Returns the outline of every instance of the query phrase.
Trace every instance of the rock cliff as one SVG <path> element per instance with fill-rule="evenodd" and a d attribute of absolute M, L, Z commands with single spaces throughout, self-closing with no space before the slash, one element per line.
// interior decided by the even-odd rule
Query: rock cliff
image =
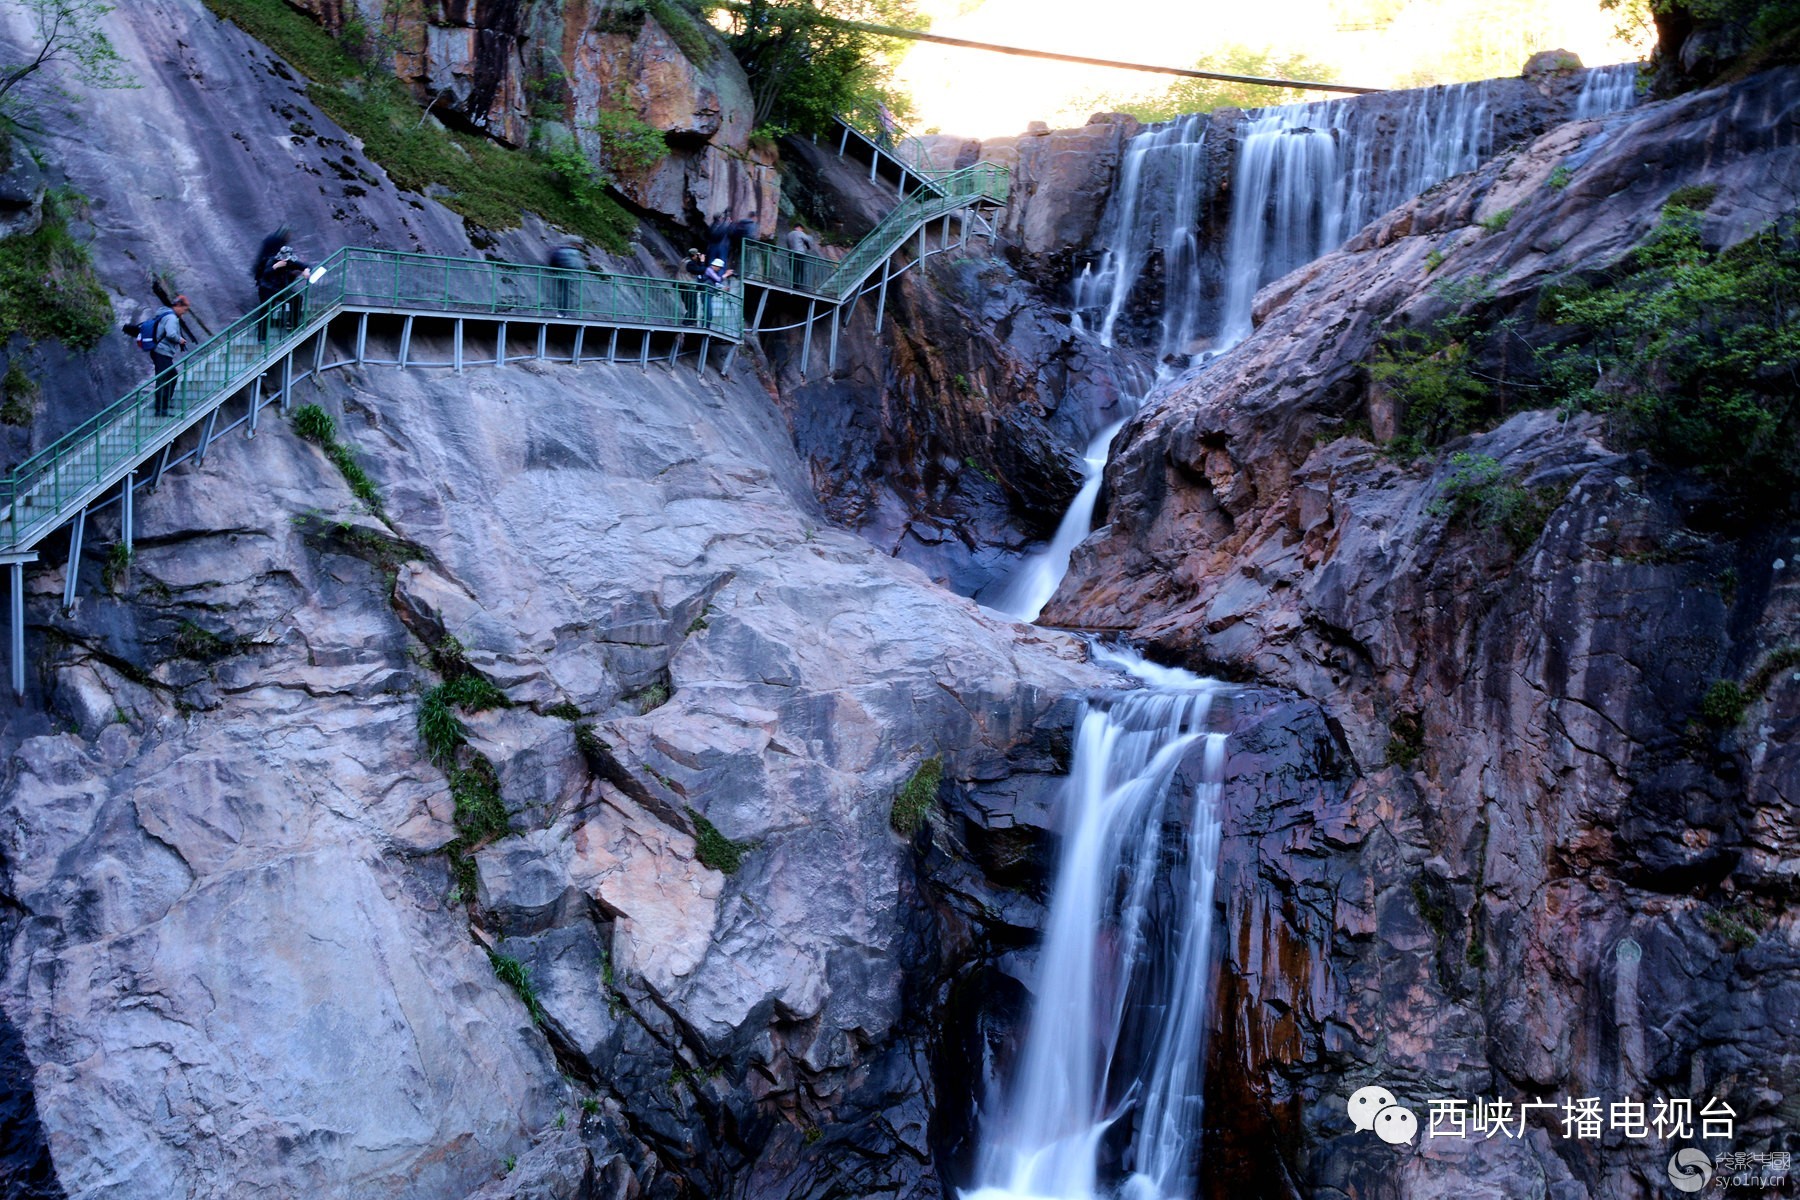
<path fill-rule="evenodd" d="M 1393 415 L 1366 370 L 1383 329 L 1425 320 L 1479 290 L 1528 346 L 1555 340 L 1535 306 L 1548 283 L 1607 265 L 1645 238 L 1676 187 L 1709 187 L 1703 237 L 1728 246 L 1792 209 L 1800 188 L 1800 127 L 1789 99 L 1800 79 L 1789 69 L 1605 119 L 1563 125 L 1381 218 L 1342 248 L 1264 290 L 1256 333 L 1224 359 L 1174 381 L 1121 433 L 1106 480 L 1104 524 L 1079 551 L 1046 622 L 1127 632 L 1191 668 L 1287 687 L 1321 705 L 1355 767 L 1343 804 L 1276 798 L 1228 829 L 1228 944 L 1208 1087 L 1217 1194 L 1634 1197 L 1664 1194 L 1663 1163 L 1651 1147 L 1563 1139 L 1436 1143 L 1396 1173 L 1390 1148 L 1349 1130 L 1340 1102 L 1356 1085 L 1381 1082 L 1403 1097 L 1722 1097 L 1738 1112 L 1736 1145 L 1780 1148 L 1792 1138 L 1800 932 L 1793 910 L 1800 849 L 1791 820 L 1797 676 L 1775 668 L 1739 726 L 1721 733 L 1698 710 L 1710 682 L 1781 663 L 1795 632 L 1796 527 L 1787 513 L 1723 522 L 1718 496 L 1634 453 L 1594 418 L 1525 411 L 1449 449 L 1490 456 L 1513 478 L 1553 499 L 1522 547 L 1450 520 L 1436 504 L 1453 465 L 1389 459 L 1365 437 Z"/>
<path fill-rule="evenodd" d="M 31 701 L 5 719 L 5 996 L 14 1182 L 74 1196 L 273 1194 L 446 1197 L 505 1194 L 934 1194 L 930 995 L 914 995 L 911 969 L 936 955 L 908 840 L 889 827 L 894 796 L 932 758 L 953 790 L 1055 775 L 1061 764 L 1041 731 L 1067 725 L 1067 695 L 1109 682 L 1066 637 L 999 621 L 825 520 L 772 395 L 751 370 L 724 381 L 679 369 L 523 364 L 467 378 L 372 369 L 333 375 L 304 399 L 324 406 L 381 492 L 379 516 L 358 503 L 320 450 L 270 421 L 254 439 L 228 438 L 138 504 L 137 554 L 127 567 L 101 562 L 117 530 L 99 517 L 82 563 L 48 561 L 30 572 Z M 248 249 L 284 219 L 310 257 L 343 240 L 471 255 L 461 224 L 428 197 L 405 195 L 302 95 L 286 66 L 195 2 L 114 11 L 106 26 L 144 85 L 127 103 L 83 97 L 51 170 L 88 194 L 100 276 L 130 313 L 152 284 L 193 295 L 197 333 L 221 327 L 248 305 Z M 42 440 L 132 384 L 141 366 L 124 346 L 45 367 L 57 414 L 32 433 Z M 453 714 L 463 745 L 435 762 L 419 731 L 427 696 L 448 680 L 485 680 L 507 703 Z M 541 254 L 546 231 L 527 227 L 498 248 L 525 259 Z M 146 112 L 161 152 L 121 159 L 114 147 L 139 144 Z M 61 574 L 82 572 L 79 610 L 60 612 Z"/>

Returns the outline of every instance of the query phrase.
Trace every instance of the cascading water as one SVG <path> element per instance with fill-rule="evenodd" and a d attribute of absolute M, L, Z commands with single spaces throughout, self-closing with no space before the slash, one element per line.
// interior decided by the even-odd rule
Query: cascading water
<path fill-rule="evenodd" d="M 1216 684 L 1097 649 L 1097 657 L 1131 671 L 1152 686 L 1088 704 L 1080 719 L 1066 803 L 1066 823 L 1028 1032 L 1012 1079 L 984 1110 L 976 1184 L 964 1200 L 1188 1200 L 1196 1189 L 1204 1042 L 1207 1029 L 1224 737 L 1204 729 Z M 1261 286 L 1340 244 L 1369 220 L 1444 178 L 1474 168 L 1492 148 L 1492 83 L 1427 89 L 1394 104 L 1325 102 L 1252 112 L 1239 127 L 1221 302 L 1213 314 L 1215 353 L 1250 335 L 1253 296 Z M 1139 134 L 1128 149 L 1102 228 L 1100 265 L 1076 280 L 1074 325 L 1111 347 L 1119 319 L 1153 256 L 1162 253 L 1164 302 L 1156 360 L 1186 355 L 1207 335 L 1196 235 L 1204 195 L 1206 117 L 1190 117 Z M 1103 431 L 1087 449 L 1087 479 L 1048 548 L 1023 563 L 999 608 L 1020 619 L 1034 620 L 1066 572 L 1071 552 L 1089 530 L 1105 456 L 1122 421 Z M 1635 103 L 1636 66 L 1628 64 L 1591 71 L 1573 107 L 1576 118 L 1601 115 Z M 1201 742 L 1202 777 L 1184 814 L 1170 791 L 1176 770 Z"/>
<path fill-rule="evenodd" d="M 1250 335 L 1254 295 L 1264 285 L 1335 248 L 1374 217 L 1441 180 L 1476 167 L 1491 149 L 1493 92 L 1504 80 L 1429 88 L 1408 94 L 1399 110 L 1349 101 L 1327 101 L 1262 110 L 1249 115 L 1241 128 L 1232 184 L 1234 194 L 1218 342 L 1222 349 Z"/>
<path fill-rule="evenodd" d="M 1101 651 L 1099 657 L 1135 670 L 1154 686 L 1089 702 L 1080 719 L 1065 805 L 1065 832 L 1037 974 L 1035 1009 L 1013 1080 L 984 1114 L 977 1185 L 966 1200 L 1173 1200 L 1194 1194 L 1212 954 L 1213 900 L 1221 827 L 1218 804 L 1223 778 L 1224 735 L 1205 730 L 1217 684 Z M 1202 779 L 1189 797 L 1171 786 L 1179 765 L 1198 747 Z"/>
<path fill-rule="evenodd" d="M 1098 269 L 1085 272 L 1076 280 L 1074 310 L 1078 325 L 1086 312 L 1099 316 L 1094 332 L 1103 346 L 1112 347 L 1115 325 L 1153 251 L 1163 252 L 1165 290 L 1158 358 L 1181 351 L 1198 334 L 1194 326 L 1200 305 L 1196 234 L 1203 177 L 1206 114 L 1197 114 L 1139 133 L 1127 147 L 1120 169 L 1120 181 L 1103 214 L 1101 236 L 1103 249 Z"/>
<path fill-rule="evenodd" d="M 1594 68 L 1587 73 L 1577 98 L 1573 115 L 1576 120 L 1602 116 L 1634 106 L 1638 99 L 1639 64 L 1631 62 Z"/>

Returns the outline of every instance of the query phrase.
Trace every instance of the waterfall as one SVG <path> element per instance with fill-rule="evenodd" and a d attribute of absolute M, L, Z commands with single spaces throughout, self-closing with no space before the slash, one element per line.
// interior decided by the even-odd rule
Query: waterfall
<path fill-rule="evenodd" d="M 1155 686 L 1089 701 L 1079 719 L 1064 809 L 1064 835 L 1036 977 L 1034 1009 L 1012 1080 L 983 1112 L 977 1186 L 964 1200 L 1173 1200 L 1192 1196 L 1200 1127 L 1201 1088 L 1212 971 L 1213 899 L 1221 826 L 1218 804 L 1223 778 L 1224 736 L 1204 728 L 1218 686 L 1185 673 L 1127 663 Z M 1190 796 L 1171 787 L 1177 768 L 1199 743 L 1202 778 Z"/>
<path fill-rule="evenodd" d="M 1017 569 L 1005 583 L 1003 593 L 989 606 L 1005 615 L 1024 622 L 1034 621 L 1051 598 L 1067 571 L 1073 550 L 1088 535 L 1113 437 L 1124 424 L 1122 420 L 1108 426 L 1089 443 L 1083 458 L 1083 483 L 1047 546 L 1023 559 Z"/>
<path fill-rule="evenodd" d="M 1203 178 L 1206 114 L 1196 114 L 1140 133 L 1126 146 L 1118 183 L 1103 213 L 1099 240 L 1103 250 L 1098 270 L 1085 271 L 1075 284 L 1074 311 L 1079 325 L 1085 312 L 1100 314 L 1095 334 L 1103 346 L 1112 347 L 1116 323 L 1154 250 L 1163 251 L 1165 291 L 1158 357 L 1180 352 L 1197 336 L 1199 289 L 1197 225 Z"/>
<path fill-rule="evenodd" d="M 1237 343 L 1252 332 L 1252 303 L 1259 288 L 1337 247 L 1372 219 L 1443 179 L 1474 169 L 1492 149 L 1492 111 L 1495 88 L 1510 80 L 1433 87 L 1405 93 L 1399 107 L 1352 101 L 1326 101 L 1261 110 L 1248 115 L 1240 129 L 1231 185 L 1234 193 L 1218 341 L 1221 348 Z"/>
<path fill-rule="evenodd" d="M 1576 120 L 1602 116 L 1634 106 L 1638 99 L 1639 63 L 1630 62 L 1593 68 L 1587 72 L 1576 101 L 1573 115 Z"/>

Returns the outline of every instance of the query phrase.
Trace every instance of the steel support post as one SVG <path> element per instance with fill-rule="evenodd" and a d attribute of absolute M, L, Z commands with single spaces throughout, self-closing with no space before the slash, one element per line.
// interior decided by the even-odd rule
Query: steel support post
<path fill-rule="evenodd" d="M 11 685 L 16 699 L 23 699 L 25 691 L 23 567 L 34 555 L 29 555 L 24 558 L 10 561 L 10 663 Z"/>
<path fill-rule="evenodd" d="M 839 335 L 840 319 L 844 306 L 840 304 L 833 307 L 830 330 L 830 339 L 828 357 L 828 371 L 835 371 Z"/>
<path fill-rule="evenodd" d="M 571 361 L 572 365 L 579 366 L 582 360 L 586 325 L 576 325 L 574 343 Z"/>
<path fill-rule="evenodd" d="M 65 585 L 63 607 L 65 611 L 73 609 L 78 583 L 80 563 L 88 509 L 84 506 L 76 515 L 71 525 L 69 556 L 65 574 Z"/>
<path fill-rule="evenodd" d="M 878 294 L 878 300 L 875 324 L 875 331 L 878 335 L 884 318 L 886 297 L 890 275 L 892 259 L 891 255 L 883 260 L 882 280 Z"/>
<path fill-rule="evenodd" d="M 539 324 L 536 348 L 536 359 L 541 361 L 546 357 L 547 343 L 547 321 Z"/>
<path fill-rule="evenodd" d="M 136 474 L 135 469 L 127 473 L 123 482 L 121 494 L 121 519 L 122 541 L 128 556 L 134 551 L 134 497 Z"/>
<path fill-rule="evenodd" d="M 619 331 L 616 327 L 611 330 L 606 358 L 607 364 L 612 364 L 616 362 L 616 355 L 619 335 Z"/>
<path fill-rule="evenodd" d="M 506 347 L 507 321 L 499 321 L 496 346 L 496 368 L 504 367 L 506 360 Z"/>
<path fill-rule="evenodd" d="M 279 410 L 284 414 L 291 410 L 292 404 L 293 380 L 293 357 L 291 353 L 283 358 L 280 381 Z"/>
<path fill-rule="evenodd" d="M 806 375 L 808 369 L 810 356 L 810 348 L 816 309 L 816 301 L 809 299 L 807 317 L 804 331 L 801 370 L 802 378 Z"/>
<path fill-rule="evenodd" d="M 365 312 L 359 315 L 358 327 L 356 341 L 355 361 L 357 366 L 363 366 L 366 360 L 366 345 L 369 314 Z"/>
<path fill-rule="evenodd" d="M 456 374 L 462 374 L 464 367 L 464 329 L 465 321 L 461 318 L 457 318 L 454 323 L 453 334 L 453 368 Z"/>
<path fill-rule="evenodd" d="M 215 430 L 218 409 L 214 408 L 207 415 L 202 427 L 200 441 L 196 452 L 195 461 L 196 465 L 203 464 Z"/>
<path fill-rule="evenodd" d="M 410 344 L 415 317 L 409 313 L 404 319 L 398 358 L 398 369 L 405 370 L 408 364 L 410 352 Z"/>

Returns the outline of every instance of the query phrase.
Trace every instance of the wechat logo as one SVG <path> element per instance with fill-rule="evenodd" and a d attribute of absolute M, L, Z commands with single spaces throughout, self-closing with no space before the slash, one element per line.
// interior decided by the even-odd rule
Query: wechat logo
<path fill-rule="evenodd" d="M 1360 1088 L 1350 1096 L 1347 1105 L 1352 1123 L 1358 1131 L 1373 1130 L 1383 1141 L 1396 1146 L 1410 1143 L 1418 1132 L 1418 1118 L 1410 1109 L 1400 1106 L 1391 1091 L 1384 1087 L 1372 1085 Z"/>

